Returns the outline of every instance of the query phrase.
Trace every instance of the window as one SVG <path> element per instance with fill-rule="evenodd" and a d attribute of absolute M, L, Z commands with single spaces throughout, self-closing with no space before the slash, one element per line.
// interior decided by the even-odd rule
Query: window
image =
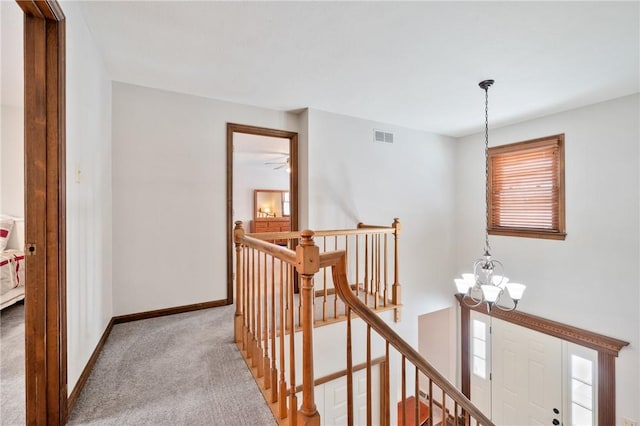
<path fill-rule="evenodd" d="M 484 322 L 477 320 L 473 320 L 473 335 L 472 360 L 473 374 L 483 379 L 487 379 L 487 334 L 486 325 Z"/>
<path fill-rule="evenodd" d="M 556 239 L 565 240 L 564 186 L 564 134 L 489 148 L 488 175 L 489 195 L 488 206 L 489 210 L 488 227 L 489 234 Z"/>
<path fill-rule="evenodd" d="M 290 193 L 288 192 L 283 192 L 282 195 L 282 208 L 283 216 L 290 216 Z"/>
<path fill-rule="evenodd" d="M 570 417 L 568 424 L 578 426 L 591 426 L 596 424 L 596 365 L 597 354 L 594 350 L 588 349 L 571 343 L 567 343 L 568 367 L 566 370 L 567 374 L 569 398 L 568 399 L 568 413 Z"/>

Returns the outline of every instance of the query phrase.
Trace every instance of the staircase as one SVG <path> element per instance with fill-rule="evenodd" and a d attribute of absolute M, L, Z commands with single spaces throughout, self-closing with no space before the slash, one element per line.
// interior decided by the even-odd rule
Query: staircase
<path fill-rule="evenodd" d="M 398 238 L 401 228 L 399 220 L 395 219 L 389 227 L 359 224 L 357 228 L 347 230 L 246 234 L 240 221 L 234 229 L 236 280 L 235 340 L 280 425 L 361 424 L 423 424 L 424 416 L 433 426 L 437 412 L 443 424 L 478 425 L 493 424 L 463 394 L 443 377 L 390 327 L 386 321 L 400 321 L 400 296 Z M 316 388 L 332 380 L 344 381 L 344 403 L 319 408 L 327 418 L 322 418 L 316 403 Z M 341 367 L 327 373 L 327 365 L 342 360 Z M 323 342 L 322 351 L 314 350 L 314 338 Z M 428 390 L 420 389 L 419 383 L 426 383 Z M 286 240 L 287 246 L 274 244 Z M 324 330 L 317 327 L 334 324 Z"/>

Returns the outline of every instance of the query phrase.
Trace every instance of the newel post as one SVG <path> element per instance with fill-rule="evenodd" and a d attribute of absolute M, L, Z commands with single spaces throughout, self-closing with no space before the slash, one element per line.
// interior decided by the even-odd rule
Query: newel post
<path fill-rule="evenodd" d="M 235 342 L 239 343 L 243 341 L 243 314 L 242 303 L 243 299 L 242 294 L 242 279 L 243 275 L 242 264 L 242 246 L 239 242 L 239 239 L 244 236 L 243 221 L 235 221 L 234 238 L 236 257 L 236 270 L 235 274 L 236 286 L 236 296 L 235 303 L 236 307 L 234 321 Z"/>
<path fill-rule="evenodd" d="M 315 405 L 314 390 L 313 335 L 313 307 L 314 297 L 313 278 L 315 273 L 319 271 L 319 249 L 314 243 L 313 238 L 314 232 L 305 229 L 301 234 L 301 242 L 296 248 L 296 269 L 300 276 L 301 317 L 302 331 L 302 372 L 303 400 L 297 416 L 298 424 L 308 426 L 320 426 L 320 416 Z"/>
<path fill-rule="evenodd" d="M 399 249 L 398 245 L 399 235 L 401 230 L 401 226 L 400 222 L 398 218 L 394 218 L 392 226 L 394 230 L 394 281 L 392 287 L 392 303 L 395 305 L 401 305 L 401 289 L 399 279 Z M 397 306 L 394 310 L 394 321 L 399 323 L 400 319 L 400 310 Z"/>

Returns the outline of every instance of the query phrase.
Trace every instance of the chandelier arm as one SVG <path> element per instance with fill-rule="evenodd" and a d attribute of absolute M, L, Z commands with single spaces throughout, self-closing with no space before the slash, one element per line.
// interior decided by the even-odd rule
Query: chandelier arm
<path fill-rule="evenodd" d="M 465 295 L 464 293 L 462 300 L 465 305 L 470 308 L 478 307 L 482 304 L 484 300 L 483 299 L 477 300 L 472 296 L 468 293 L 466 293 Z M 469 303 L 465 301 L 465 299 L 469 299 L 473 300 L 474 303 Z"/>
<path fill-rule="evenodd" d="M 504 307 L 497 303 L 497 300 L 493 305 L 493 307 L 496 307 L 502 311 L 508 312 L 513 311 L 517 308 L 518 301 L 512 299 L 512 300 L 514 304 L 512 307 L 508 308 Z"/>

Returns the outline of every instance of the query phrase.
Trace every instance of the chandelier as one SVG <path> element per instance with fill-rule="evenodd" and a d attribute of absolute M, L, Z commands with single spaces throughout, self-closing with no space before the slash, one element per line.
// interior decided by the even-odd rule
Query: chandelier
<path fill-rule="evenodd" d="M 504 268 L 501 262 L 492 258 L 488 235 L 489 213 L 488 206 L 489 202 L 488 173 L 488 90 L 495 80 L 484 80 L 478 84 L 485 92 L 485 221 L 485 242 L 484 255 L 473 263 L 473 273 L 463 273 L 461 278 L 454 279 L 458 293 L 462 296 L 462 300 L 468 307 L 474 307 L 486 302 L 489 312 L 494 306 L 505 311 L 511 311 L 516 309 L 519 300 L 521 299 L 526 286 L 522 284 L 509 282 L 508 278 L 504 276 Z"/>

